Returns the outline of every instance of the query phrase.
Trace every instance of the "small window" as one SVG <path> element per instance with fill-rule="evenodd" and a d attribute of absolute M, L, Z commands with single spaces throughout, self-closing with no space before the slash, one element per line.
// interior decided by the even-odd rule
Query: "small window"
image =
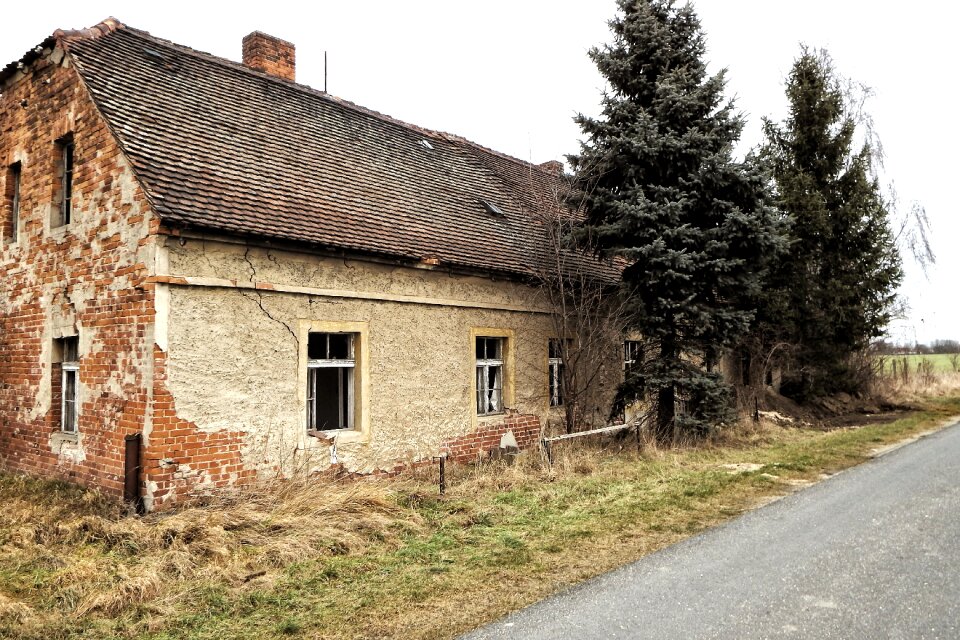
<path fill-rule="evenodd" d="M 550 406 L 562 406 L 564 402 L 564 392 L 565 360 L 569 353 L 572 342 L 569 340 L 550 339 L 548 347 L 549 387 Z"/>
<path fill-rule="evenodd" d="M 354 428 L 354 399 L 357 333 L 310 333 L 308 339 L 308 349 L 307 430 L 312 431 L 348 430 Z"/>
<path fill-rule="evenodd" d="M 5 182 L 5 191 L 4 198 L 6 214 L 3 226 L 3 238 L 6 243 L 16 243 L 18 239 L 21 183 L 21 164 L 18 162 L 8 167 Z"/>
<path fill-rule="evenodd" d="M 52 228 L 71 224 L 72 216 L 73 178 L 74 170 L 74 143 L 72 133 L 57 140 L 56 144 L 58 153 L 57 168 L 57 189 L 55 199 L 56 206 L 51 224 Z"/>
<path fill-rule="evenodd" d="M 640 341 L 630 340 L 624 341 L 624 371 L 628 372 L 640 363 L 642 354 Z"/>
<path fill-rule="evenodd" d="M 495 414 L 503 412 L 503 361 L 504 338 L 494 337 L 478 337 L 476 339 L 476 374 L 477 408 L 478 415 L 484 415 Z"/>
<path fill-rule="evenodd" d="M 78 412 L 77 395 L 79 366 L 78 343 L 78 337 L 67 337 L 55 341 L 54 357 L 60 362 L 60 379 L 54 378 L 54 400 L 58 394 L 60 398 L 60 428 L 63 433 L 73 434 L 77 432 L 78 422 Z"/>

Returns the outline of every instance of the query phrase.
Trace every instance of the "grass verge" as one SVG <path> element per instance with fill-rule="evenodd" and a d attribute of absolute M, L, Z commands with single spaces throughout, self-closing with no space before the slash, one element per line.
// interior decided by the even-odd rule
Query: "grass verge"
<path fill-rule="evenodd" d="M 430 470 L 385 482 L 333 482 L 316 478 L 221 496 L 213 503 L 140 519 L 119 516 L 116 506 L 96 494 L 62 484 L 0 474 L 0 637 L 25 639 L 96 638 L 446 638 L 491 620 L 569 585 L 640 557 L 732 517 L 766 499 L 867 459 L 873 450 L 928 430 L 960 411 L 960 398 L 939 398 L 921 411 L 895 422 L 826 432 L 767 425 L 708 446 L 666 451 L 575 449 L 560 452 L 551 469 L 534 453 L 512 466 L 487 465 L 454 468 L 447 496 L 438 500 Z"/>

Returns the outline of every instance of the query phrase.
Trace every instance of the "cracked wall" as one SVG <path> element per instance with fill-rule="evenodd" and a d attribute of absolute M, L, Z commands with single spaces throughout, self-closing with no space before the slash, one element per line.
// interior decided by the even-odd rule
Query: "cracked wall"
<path fill-rule="evenodd" d="M 192 238 L 168 242 L 169 274 L 180 283 L 169 286 L 168 348 L 166 385 L 175 400 L 176 416 L 194 425 L 200 434 L 236 433 L 244 465 L 262 474 L 323 469 L 331 464 L 330 441 L 305 434 L 305 346 L 307 331 L 318 326 L 363 326 L 368 359 L 368 425 L 353 432 L 340 432 L 336 438 L 336 462 L 349 471 L 367 473 L 393 469 L 397 462 L 412 462 L 437 456 L 445 443 L 503 422 L 505 415 L 476 418 L 472 390 L 476 378 L 473 336 L 487 328 L 511 334 L 513 399 L 508 407 L 523 415 L 548 417 L 547 376 L 547 341 L 552 334 L 550 318 L 535 304 L 533 289 L 511 282 L 448 274 L 442 271 L 321 257 Z M 232 287 L 229 282 L 265 287 L 258 290 Z M 283 287 L 302 288 L 295 291 L 270 290 Z M 315 295 L 310 291 L 327 291 L 331 295 Z M 410 301 L 425 298 L 435 304 Z"/>

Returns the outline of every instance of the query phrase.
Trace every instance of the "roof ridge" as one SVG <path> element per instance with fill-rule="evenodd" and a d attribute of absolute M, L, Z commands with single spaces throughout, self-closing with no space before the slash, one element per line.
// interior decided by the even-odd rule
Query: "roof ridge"
<path fill-rule="evenodd" d="M 116 18 L 111 16 L 90 27 L 82 29 L 58 29 L 54 31 L 53 37 L 57 38 L 74 39 L 95 39 L 126 27 L 127 26 Z"/>
<path fill-rule="evenodd" d="M 456 134 L 428 128 L 405 121 L 349 100 L 295 81 L 290 81 L 249 67 L 240 62 L 193 48 L 152 34 L 146 31 L 119 22 L 110 18 L 127 31 L 149 39 L 191 55 L 201 57 L 213 63 L 250 74 L 330 101 L 371 117 L 390 123 L 423 135 L 455 143 L 465 144 L 481 151 L 513 162 L 526 168 L 530 168 L 549 174 L 550 171 L 536 163 L 524 160 L 493 149 Z"/>

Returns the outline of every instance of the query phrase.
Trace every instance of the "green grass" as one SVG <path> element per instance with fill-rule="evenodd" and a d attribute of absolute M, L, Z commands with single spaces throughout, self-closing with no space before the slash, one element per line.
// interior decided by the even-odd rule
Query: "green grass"
<path fill-rule="evenodd" d="M 0 500 L 12 516 L 0 522 L 0 636 L 21 639 L 112 638 L 192 639 L 271 638 L 448 638 L 546 596 L 563 587 L 635 559 L 734 516 L 765 499 L 791 491 L 791 482 L 808 481 L 866 460 L 873 449 L 915 435 L 960 412 L 960 397 L 932 401 L 927 409 L 891 423 L 833 431 L 769 428 L 740 436 L 723 445 L 640 454 L 628 448 L 616 454 L 594 450 L 560 451 L 555 469 L 545 469 L 534 455 L 516 466 L 454 467 L 447 496 L 438 498 L 430 472 L 378 485 L 397 506 L 392 520 L 375 526 L 351 524 L 352 546 L 300 557 L 271 568 L 266 577 L 246 582 L 219 577 L 218 571 L 165 576 L 160 591 L 151 598 L 135 600 L 114 614 L 75 615 L 80 595 L 63 600 L 65 594 L 103 576 L 107 566 L 123 575 L 133 575 L 163 549 L 130 554 L 121 546 L 93 538 L 41 544 L 23 540 L 17 531 L 57 507 L 57 522 L 68 523 L 104 507 L 87 493 L 53 483 L 16 480 L 0 474 Z M 254 550 L 241 553 L 234 549 L 223 570 L 257 558 Z M 29 616 L 4 615 L 4 599 L 31 607 Z M 734 474 L 720 465 L 747 462 L 763 465 L 756 471 Z M 19 516 L 17 509 L 33 499 L 45 502 L 36 513 Z M 191 561 L 218 566 L 197 550 Z M 59 492 L 60 500 L 49 500 L 50 491 Z"/>
<path fill-rule="evenodd" d="M 954 371 L 953 365 L 951 359 L 951 354 L 912 354 L 903 356 L 882 356 L 883 368 L 884 373 L 890 373 L 892 370 L 892 361 L 896 360 L 899 362 L 907 361 L 912 373 L 917 372 L 918 366 L 921 362 L 926 361 L 932 363 L 934 373 L 941 373 L 950 372 Z"/>

